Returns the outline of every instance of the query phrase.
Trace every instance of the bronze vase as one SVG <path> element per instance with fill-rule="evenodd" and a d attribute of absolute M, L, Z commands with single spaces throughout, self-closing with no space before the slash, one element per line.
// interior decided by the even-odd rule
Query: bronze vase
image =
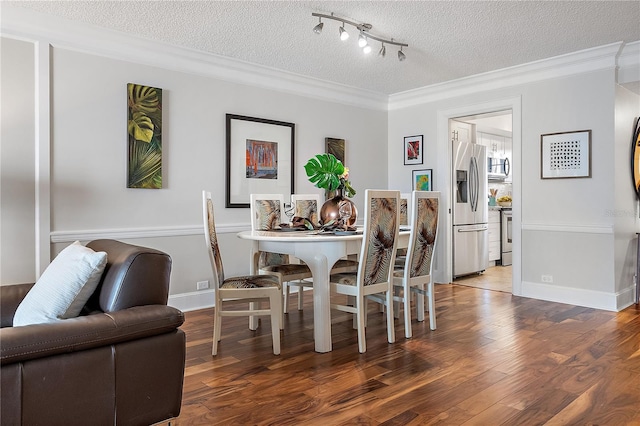
<path fill-rule="evenodd" d="M 348 198 L 343 195 L 343 189 L 336 189 L 336 196 L 325 201 L 320 210 L 320 219 L 322 224 L 325 224 L 333 220 L 337 223 L 340 219 L 339 209 L 342 202 L 347 202 L 351 204 L 352 210 L 352 214 L 348 221 L 348 226 L 354 226 L 357 219 L 357 209 L 355 204 Z"/>

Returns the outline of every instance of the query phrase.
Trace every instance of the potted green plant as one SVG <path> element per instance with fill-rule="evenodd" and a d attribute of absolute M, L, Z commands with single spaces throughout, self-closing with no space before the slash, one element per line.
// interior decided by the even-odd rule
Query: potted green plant
<path fill-rule="evenodd" d="M 355 204 L 346 197 L 353 197 L 356 193 L 348 179 L 349 175 L 349 168 L 344 166 L 342 162 L 336 158 L 333 154 L 325 153 L 314 156 L 308 160 L 304 167 L 310 182 L 317 187 L 330 191 L 335 191 L 336 195 L 325 202 L 320 211 L 320 219 L 323 224 L 327 224 L 331 221 L 336 221 L 339 217 L 339 206 L 346 201 L 352 204 L 352 214 L 348 221 L 348 225 L 353 225 L 357 218 L 357 210 Z"/>

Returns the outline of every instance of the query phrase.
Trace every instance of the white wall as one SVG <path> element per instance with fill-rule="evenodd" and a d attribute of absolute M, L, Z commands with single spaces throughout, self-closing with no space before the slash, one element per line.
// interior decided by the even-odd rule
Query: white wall
<path fill-rule="evenodd" d="M 515 192 L 514 213 L 521 216 L 521 257 L 521 274 L 514 276 L 514 293 L 526 296 L 615 310 L 622 306 L 618 299 L 621 293 L 629 294 L 628 272 L 623 282 L 616 278 L 616 261 L 629 266 L 628 254 L 614 251 L 614 218 L 609 213 L 615 204 L 616 185 L 614 181 L 616 166 L 614 145 L 615 67 L 604 67 L 604 69 L 547 79 L 453 97 L 447 97 L 392 110 L 389 114 L 389 186 L 405 192 L 411 189 L 411 169 L 434 168 L 434 189 L 444 192 L 445 199 L 450 197 L 449 170 L 449 156 L 445 149 L 439 149 L 438 112 L 469 108 L 475 105 L 515 97 L 521 98 L 521 164 L 513 164 L 522 187 Z M 592 178 L 541 180 L 540 175 L 540 134 L 592 129 Z M 423 166 L 403 166 L 401 148 L 402 136 L 424 133 L 425 147 L 425 161 Z M 628 227 L 615 236 L 626 245 L 634 237 Z M 450 259 L 449 248 L 441 244 L 437 259 Z M 553 284 L 543 284 L 540 277 L 544 275 L 553 275 Z M 442 265 L 437 282 L 446 282 L 450 277 L 442 276 Z M 628 110 L 628 102 L 620 108 Z"/>
<path fill-rule="evenodd" d="M 34 112 L 35 108 L 34 83 L 34 49 L 31 43 L 0 37 L 0 62 L 2 66 L 0 77 L 0 108 L 1 112 L 0 145 L 0 283 L 7 284 L 34 282 L 36 277 L 35 222 L 35 135 Z"/>
<path fill-rule="evenodd" d="M 634 188 L 631 167 L 631 157 L 634 127 L 635 120 L 640 116 L 640 96 L 618 85 L 616 89 L 615 120 L 614 159 L 613 173 L 615 190 L 614 206 L 604 213 L 612 218 L 615 225 L 614 241 L 615 257 L 615 291 L 627 297 L 620 297 L 619 308 L 623 308 L 634 300 L 632 292 L 628 291 L 633 282 L 633 278 L 636 273 L 637 257 L 637 237 L 635 233 L 640 232 L 640 211 L 638 207 L 638 200 Z"/>
<path fill-rule="evenodd" d="M 150 66 L 54 47 L 51 56 L 52 129 L 51 145 L 51 226 L 54 255 L 75 239 L 115 238 L 164 250 L 172 256 L 174 262 L 170 292 L 173 298 L 185 296 L 200 300 L 204 292 L 195 293 L 195 282 L 212 278 L 202 234 L 201 190 L 206 189 L 212 192 L 216 209 L 216 216 L 227 274 L 248 273 L 248 242 L 235 238 L 239 228 L 249 228 L 249 209 L 225 209 L 225 113 L 232 113 L 295 123 L 295 191 L 322 193 L 308 182 L 302 165 L 314 155 L 325 151 L 325 137 L 346 139 L 346 163 L 350 167 L 352 184 L 358 192 L 353 201 L 361 205 L 365 188 L 385 188 L 387 184 L 387 161 L 379 153 L 386 150 L 386 111 L 361 108 L 299 95 L 223 81 L 219 79 Z M 126 86 L 128 82 L 163 88 L 163 190 L 126 189 L 127 133 L 126 113 L 127 107 Z"/>

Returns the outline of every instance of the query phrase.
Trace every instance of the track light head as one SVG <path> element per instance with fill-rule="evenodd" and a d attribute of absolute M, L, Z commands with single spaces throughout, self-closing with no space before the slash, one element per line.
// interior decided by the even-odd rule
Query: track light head
<path fill-rule="evenodd" d="M 319 23 L 313 28 L 313 32 L 317 34 L 321 34 L 323 27 L 324 24 L 322 22 L 320 17 L 319 19 Z"/>
<path fill-rule="evenodd" d="M 372 49 L 370 45 L 368 44 L 363 47 L 363 52 L 364 54 L 368 54 L 370 53 Z"/>
<path fill-rule="evenodd" d="M 384 44 L 382 44 L 382 46 L 378 54 L 380 56 L 384 58 L 386 54 L 386 48 Z"/>
<path fill-rule="evenodd" d="M 339 31 L 340 39 L 343 41 L 347 40 L 349 38 L 349 34 L 344 28 L 344 24 L 343 22 L 343 26 L 339 27 Z"/>
<path fill-rule="evenodd" d="M 359 36 L 358 43 L 359 47 L 363 48 L 364 47 L 367 45 L 367 40 L 363 33 L 361 32 Z"/>
<path fill-rule="evenodd" d="M 402 52 L 402 46 L 398 52 L 398 60 L 402 62 L 403 61 L 406 59 L 406 55 Z"/>

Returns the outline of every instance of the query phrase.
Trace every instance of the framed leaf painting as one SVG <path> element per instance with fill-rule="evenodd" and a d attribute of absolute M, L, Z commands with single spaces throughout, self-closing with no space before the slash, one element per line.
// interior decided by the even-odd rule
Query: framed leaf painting
<path fill-rule="evenodd" d="M 158 189 L 162 188 L 162 89 L 129 83 L 127 87 L 128 101 L 128 165 L 127 188 L 137 188 Z"/>

